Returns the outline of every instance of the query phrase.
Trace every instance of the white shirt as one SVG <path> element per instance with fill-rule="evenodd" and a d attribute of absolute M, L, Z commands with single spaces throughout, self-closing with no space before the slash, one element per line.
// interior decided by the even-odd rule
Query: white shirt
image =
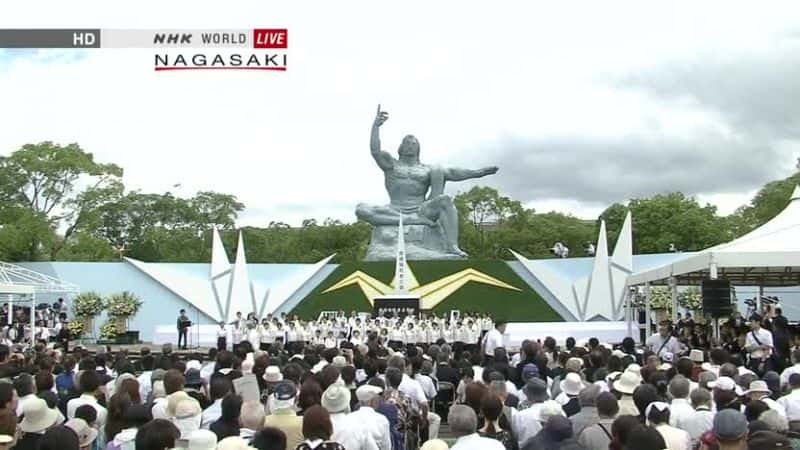
<path fill-rule="evenodd" d="M 772 347 L 773 345 L 773 340 L 772 333 L 767 330 L 761 327 L 758 331 L 752 331 L 748 332 L 746 336 L 745 347 L 762 345 Z M 760 358 L 763 356 L 763 352 L 759 349 L 752 352 L 751 356 L 758 358 Z M 759 342 L 756 341 L 756 336 L 757 338 Z"/>
<path fill-rule="evenodd" d="M 369 429 L 363 426 L 363 422 L 358 421 L 361 417 L 343 413 L 330 414 L 330 419 L 333 426 L 333 433 L 330 440 L 340 443 L 347 450 L 378 450 L 378 446 Z"/>
<path fill-rule="evenodd" d="M 216 400 L 207 408 L 202 412 L 201 421 L 201 429 L 209 429 L 210 425 L 221 417 L 221 408 L 222 398 Z"/>
<path fill-rule="evenodd" d="M 403 378 L 400 385 L 398 386 L 398 390 L 411 398 L 421 405 L 427 405 L 427 398 L 422 387 L 419 382 L 411 378 L 407 374 L 403 373 Z"/>
<path fill-rule="evenodd" d="M 516 412 L 512 417 L 511 425 L 514 436 L 516 436 L 520 449 L 526 441 L 541 431 L 542 427 L 541 423 L 539 421 L 540 417 L 541 403 L 535 403 L 528 408 Z"/>
<path fill-rule="evenodd" d="M 679 342 L 674 336 L 668 335 L 667 338 L 662 337 L 658 332 L 647 339 L 646 344 L 650 349 L 660 357 L 668 351 L 674 355 L 680 355 L 682 348 Z M 663 345 L 666 339 L 666 345 Z"/>
<path fill-rule="evenodd" d="M 458 438 L 454 444 L 450 448 L 450 450 L 505 450 L 505 447 L 498 440 L 482 437 L 475 433 L 474 433 L 469 435 Z"/>
<path fill-rule="evenodd" d="M 788 385 L 790 376 L 795 373 L 800 373 L 800 363 L 797 363 L 792 366 L 787 368 L 782 372 L 780 378 L 782 388 L 783 387 Z"/>
<path fill-rule="evenodd" d="M 139 386 L 139 390 L 140 396 L 142 403 L 146 403 L 150 393 L 152 390 L 152 383 L 151 379 L 152 371 L 143 371 L 141 375 L 137 379 Z"/>
<path fill-rule="evenodd" d="M 491 330 L 486 334 L 485 340 L 484 355 L 494 356 L 494 350 L 499 347 L 504 347 L 504 338 L 502 333 L 500 333 L 496 328 Z"/>
<path fill-rule="evenodd" d="M 706 432 L 712 429 L 713 425 L 713 420 L 715 413 L 707 409 L 697 409 L 693 415 L 680 422 L 676 427 L 683 429 L 688 432 L 693 445 L 699 442 L 700 437 Z"/>
<path fill-rule="evenodd" d="M 23 414 L 23 404 L 26 402 L 31 399 L 38 398 L 36 394 L 29 394 L 18 398 L 18 404 L 16 409 L 16 413 L 17 417 L 21 417 Z"/>
<path fill-rule="evenodd" d="M 415 374 L 415 380 L 420 384 L 427 399 L 431 399 L 435 397 L 437 392 L 435 386 L 431 377 L 426 375 L 420 374 Z"/>
<path fill-rule="evenodd" d="M 87 404 L 91 405 L 97 411 L 97 417 L 96 424 L 98 428 L 102 427 L 106 424 L 107 414 L 107 409 L 99 404 L 94 396 L 88 394 L 84 394 L 79 397 L 69 400 L 67 404 L 67 418 L 70 419 L 74 418 L 76 409 L 81 406 Z"/>
<path fill-rule="evenodd" d="M 777 403 L 784 407 L 788 421 L 793 421 L 800 420 L 800 389 L 795 389 L 790 393 L 778 399 Z"/>
<path fill-rule="evenodd" d="M 377 413 L 371 407 L 361 406 L 358 410 L 350 414 L 350 418 L 366 425 L 369 429 L 370 433 L 375 441 L 379 450 L 392 450 L 392 445 L 390 431 L 390 425 L 388 420 L 384 415 Z"/>
<path fill-rule="evenodd" d="M 674 427 L 685 429 L 683 425 L 689 421 L 694 416 L 696 412 L 687 399 L 676 398 L 672 400 L 670 407 L 670 417 L 669 424 Z"/>
<path fill-rule="evenodd" d="M 658 432 L 662 435 L 667 446 L 667 450 L 691 450 L 691 439 L 689 435 L 686 431 L 666 425 L 660 425 L 655 427 Z"/>
<path fill-rule="evenodd" d="M 153 405 L 151 409 L 151 414 L 153 419 L 169 419 L 169 418 L 166 412 L 167 400 L 166 398 L 159 398 L 155 399 Z"/>

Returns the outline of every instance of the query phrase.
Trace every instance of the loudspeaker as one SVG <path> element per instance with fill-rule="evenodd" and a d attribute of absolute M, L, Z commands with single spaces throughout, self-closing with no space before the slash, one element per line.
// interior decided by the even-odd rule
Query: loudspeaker
<path fill-rule="evenodd" d="M 703 309 L 705 313 L 709 314 L 714 318 L 720 318 L 730 316 L 733 312 L 733 305 L 731 302 L 731 290 L 730 281 L 725 279 L 704 279 L 701 285 L 701 289 L 703 301 Z"/>

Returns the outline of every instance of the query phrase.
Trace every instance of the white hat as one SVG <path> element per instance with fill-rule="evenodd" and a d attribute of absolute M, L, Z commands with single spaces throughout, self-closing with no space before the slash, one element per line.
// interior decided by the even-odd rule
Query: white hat
<path fill-rule="evenodd" d="M 217 450 L 253 450 L 254 447 L 249 446 L 247 441 L 238 436 L 231 436 L 223 439 L 218 442 L 217 446 Z"/>
<path fill-rule="evenodd" d="M 215 450 L 217 446 L 217 437 L 215 433 L 209 430 L 201 429 L 193 432 L 188 439 L 188 448 L 191 450 Z"/>
<path fill-rule="evenodd" d="M 620 378 L 613 383 L 613 388 L 617 391 L 626 394 L 633 394 L 634 390 L 641 384 L 641 380 L 640 376 L 636 373 L 631 371 L 626 370 L 621 376 Z"/>
<path fill-rule="evenodd" d="M 368 402 L 377 396 L 381 394 L 383 390 L 377 386 L 369 385 L 365 384 L 356 389 L 356 396 L 359 401 L 364 403 Z"/>
<path fill-rule="evenodd" d="M 90 445 L 97 438 L 98 432 L 97 430 L 89 426 L 85 420 L 78 418 L 74 418 L 67 421 L 64 425 L 75 432 L 79 439 L 79 446 L 84 447 Z"/>
<path fill-rule="evenodd" d="M 567 374 L 564 380 L 560 381 L 560 389 L 568 395 L 577 396 L 585 386 L 579 374 L 573 372 Z"/>
<path fill-rule="evenodd" d="M 350 402 L 351 399 L 350 392 L 346 387 L 333 384 L 327 388 L 323 394 L 321 401 L 321 406 L 325 408 L 330 413 L 349 412 Z"/>
<path fill-rule="evenodd" d="M 166 397 L 167 399 L 167 404 L 165 410 L 167 417 L 176 417 L 176 412 L 177 406 L 180 401 L 192 398 L 184 391 L 176 391 Z"/>
<path fill-rule="evenodd" d="M 617 349 L 612 351 L 611 355 L 620 358 L 622 358 L 626 356 L 626 353 L 619 349 Z"/>
<path fill-rule="evenodd" d="M 600 392 L 609 392 L 610 390 L 609 386 L 607 381 L 602 380 L 598 380 L 593 383 L 595 385 L 599 387 L 600 387 Z"/>
<path fill-rule="evenodd" d="M 724 391 L 734 391 L 736 386 L 734 380 L 729 377 L 723 376 L 718 378 L 718 379 L 714 381 L 710 381 L 707 383 L 709 388 L 714 389 L 718 389 Z"/>
<path fill-rule="evenodd" d="M 333 366 L 341 368 L 347 365 L 347 361 L 345 357 L 340 355 L 333 357 L 332 364 Z"/>
<path fill-rule="evenodd" d="M 633 363 L 626 368 L 625 372 L 631 372 L 635 374 L 640 377 L 641 377 L 641 367 L 639 364 Z"/>
<path fill-rule="evenodd" d="M 693 349 L 690 353 L 690 358 L 693 362 L 698 363 L 703 363 L 704 361 L 704 354 L 702 350 L 697 349 Z"/>
<path fill-rule="evenodd" d="M 666 410 L 672 410 L 669 404 L 664 402 L 660 402 L 656 401 L 657 402 L 652 402 L 646 407 L 645 414 L 646 419 L 649 416 L 652 409 L 655 408 L 662 412 Z M 650 425 L 649 419 L 647 419 L 647 424 Z"/>
<path fill-rule="evenodd" d="M 275 383 L 283 380 L 283 377 L 278 366 L 268 366 L 264 372 L 263 379 L 267 382 Z"/>
<path fill-rule="evenodd" d="M 562 416 L 566 416 L 561 405 L 557 401 L 553 400 L 547 400 L 541 404 L 539 411 L 539 416 L 538 420 L 541 422 L 546 422 L 551 417 L 560 415 Z"/>
<path fill-rule="evenodd" d="M 430 439 L 424 442 L 420 448 L 420 450 L 448 450 L 448 446 L 447 442 L 441 439 Z"/>
<path fill-rule="evenodd" d="M 24 432 L 41 432 L 51 427 L 56 423 L 58 416 L 57 410 L 49 409 L 45 400 L 40 398 L 31 398 L 23 403 L 22 409 L 24 416 L 20 424 L 20 429 Z"/>
<path fill-rule="evenodd" d="M 743 393 L 746 395 L 752 393 L 758 393 L 771 394 L 771 390 L 768 387 L 767 383 L 762 380 L 755 380 L 750 383 L 748 390 Z"/>

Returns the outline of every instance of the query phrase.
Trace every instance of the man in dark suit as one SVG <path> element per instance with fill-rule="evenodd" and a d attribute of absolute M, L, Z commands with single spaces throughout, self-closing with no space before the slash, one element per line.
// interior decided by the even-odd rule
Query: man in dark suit
<path fill-rule="evenodd" d="M 178 349 L 186 349 L 187 345 L 188 329 L 191 323 L 184 309 L 181 309 L 179 315 L 177 319 L 178 339 Z M 181 346 L 181 340 L 183 340 L 183 346 Z"/>

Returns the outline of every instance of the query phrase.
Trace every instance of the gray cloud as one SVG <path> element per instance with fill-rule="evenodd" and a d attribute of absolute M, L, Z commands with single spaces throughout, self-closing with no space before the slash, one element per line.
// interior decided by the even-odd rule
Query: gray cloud
<path fill-rule="evenodd" d="M 757 53 L 739 52 L 699 54 L 681 61 L 671 61 L 632 72 L 608 75 L 604 82 L 623 92 L 633 90 L 645 93 L 645 99 L 663 108 L 685 110 L 687 104 L 700 113 L 709 113 L 726 127 L 707 126 L 680 133 L 669 133 L 669 122 L 616 137 L 582 137 L 578 124 L 574 135 L 527 139 L 508 138 L 491 144 L 492 153 L 475 156 L 482 163 L 492 163 L 501 167 L 501 171 L 491 183 L 505 193 L 526 202 L 544 198 L 569 199 L 603 205 L 613 202 L 662 192 L 681 191 L 687 194 L 708 194 L 745 191 L 761 186 L 765 182 L 789 175 L 798 145 L 800 137 L 800 39 L 784 34 L 771 50 Z M 721 131 L 727 127 L 734 132 Z"/>

